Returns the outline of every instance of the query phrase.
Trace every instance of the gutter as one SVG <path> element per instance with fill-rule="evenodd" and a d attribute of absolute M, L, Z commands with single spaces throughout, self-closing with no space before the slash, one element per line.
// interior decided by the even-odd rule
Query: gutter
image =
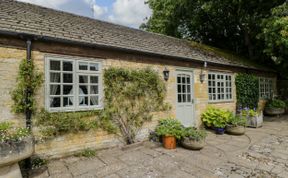
<path fill-rule="evenodd" d="M 71 40 L 58 38 L 54 37 L 45 36 L 32 34 L 7 31 L 0 30 L 0 35 L 5 35 L 22 38 L 27 36 L 33 39 L 41 41 L 52 42 L 62 43 L 71 45 L 82 46 L 93 48 L 108 49 L 110 50 L 121 51 L 134 54 L 140 54 L 162 58 L 177 59 L 181 61 L 192 62 L 201 63 L 199 64 L 206 62 L 200 60 L 189 58 L 176 56 L 172 56 L 163 54 L 159 54 L 145 51 L 142 51 L 130 49 L 125 48 L 98 44 L 94 44 L 83 42 L 79 42 Z M 265 71 L 266 72 L 277 73 L 276 71 L 264 70 L 259 69 L 250 67 L 246 67 L 229 64 L 223 64 L 211 62 L 208 62 L 208 64 L 213 64 L 211 65 L 223 67 L 227 66 L 239 68 L 246 70 L 248 69 L 261 72 Z"/>

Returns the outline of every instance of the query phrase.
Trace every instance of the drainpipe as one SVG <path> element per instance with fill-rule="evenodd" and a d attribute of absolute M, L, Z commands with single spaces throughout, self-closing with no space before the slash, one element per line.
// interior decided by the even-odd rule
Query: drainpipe
<path fill-rule="evenodd" d="M 32 112 L 30 109 L 26 109 L 25 113 L 26 119 L 26 128 L 30 129 L 28 130 L 31 131 L 32 129 L 32 124 L 31 120 Z M 27 39 L 26 42 L 26 53 L 27 57 L 26 58 L 27 62 L 31 62 L 31 47 L 32 43 L 31 39 Z M 26 87 L 26 93 L 25 102 L 27 106 L 29 103 L 29 99 L 31 96 L 31 92 L 30 85 L 27 89 Z"/>

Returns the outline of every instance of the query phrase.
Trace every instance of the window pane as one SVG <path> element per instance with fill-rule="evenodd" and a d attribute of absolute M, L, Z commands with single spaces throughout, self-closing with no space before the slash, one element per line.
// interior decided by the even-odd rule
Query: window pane
<path fill-rule="evenodd" d="M 90 76 L 90 83 L 98 83 L 98 76 Z"/>
<path fill-rule="evenodd" d="M 63 62 L 63 71 L 73 71 L 73 63 L 72 62 L 64 61 Z"/>
<path fill-rule="evenodd" d="M 82 96 L 80 96 L 79 99 L 79 106 L 88 106 L 88 97 Z"/>
<path fill-rule="evenodd" d="M 182 85 L 182 92 L 185 93 L 186 93 L 186 85 Z"/>
<path fill-rule="evenodd" d="M 50 82 L 53 83 L 60 83 L 60 73 L 56 73 L 50 72 Z"/>
<path fill-rule="evenodd" d="M 178 95 L 178 102 L 181 103 L 182 101 L 182 97 L 181 96 L 183 95 L 179 94 Z"/>
<path fill-rule="evenodd" d="M 73 97 L 64 97 L 63 100 L 63 105 L 64 107 L 68 107 L 73 106 Z"/>
<path fill-rule="evenodd" d="M 191 95 L 189 93 L 187 96 L 187 102 L 191 102 Z"/>
<path fill-rule="evenodd" d="M 50 60 L 50 70 L 55 70 L 60 71 L 60 61 L 56 61 Z"/>
<path fill-rule="evenodd" d="M 56 108 L 61 106 L 61 101 L 60 97 L 51 97 L 50 100 L 50 107 L 52 108 Z"/>
<path fill-rule="evenodd" d="M 91 106 L 96 105 L 100 104 L 99 103 L 98 98 L 98 96 L 91 96 L 90 99 L 90 104 Z"/>
<path fill-rule="evenodd" d="M 63 95 L 73 95 L 73 86 L 71 85 L 64 85 L 63 88 Z"/>
<path fill-rule="evenodd" d="M 187 79 L 187 84 L 190 84 L 190 77 L 187 77 L 186 81 Z"/>
<path fill-rule="evenodd" d="M 182 95 L 183 101 L 184 102 L 186 102 L 186 94 L 184 94 Z"/>
<path fill-rule="evenodd" d="M 191 93 L 191 85 L 187 85 L 187 93 Z"/>
<path fill-rule="evenodd" d="M 79 70 L 88 70 L 88 63 L 86 62 L 79 62 Z"/>
<path fill-rule="evenodd" d="M 92 63 L 90 63 L 90 71 L 99 71 L 99 69 L 98 64 Z"/>
<path fill-rule="evenodd" d="M 87 95 L 88 93 L 88 86 L 81 85 L 80 87 L 79 85 L 79 95 L 84 95 L 82 94 Z"/>
<path fill-rule="evenodd" d="M 90 93 L 93 94 L 98 94 L 98 86 L 97 85 L 95 86 L 90 86 Z"/>
<path fill-rule="evenodd" d="M 181 85 L 177 85 L 177 92 L 180 93 L 181 93 Z"/>
<path fill-rule="evenodd" d="M 61 92 L 60 88 L 60 85 L 50 85 L 50 95 L 60 95 L 60 90 Z"/>
<path fill-rule="evenodd" d="M 181 83 L 181 77 L 178 76 L 177 79 L 177 83 Z"/>
<path fill-rule="evenodd" d="M 79 76 L 79 83 L 88 83 L 88 76 Z"/>
<path fill-rule="evenodd" d="M 182 77 L 182 83 L 185 84 L 186 82 L 185 77 Z"/>
<path fill-rule="evenodd" d="M 65 74 L 64 72 L 63 77 L 63 83 L 73 83 L 73 74 Z"/>

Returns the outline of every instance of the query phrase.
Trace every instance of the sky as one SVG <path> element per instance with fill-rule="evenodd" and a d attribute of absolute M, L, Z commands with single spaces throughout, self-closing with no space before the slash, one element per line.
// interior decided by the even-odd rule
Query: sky
<path fill-rule="evenodd" d="M 26 2 L 39 5 L 46 7 L 64 11 L 80 15 L 102 20 L 122 25 L 127 26 L 134 28 L 138 28 L 142 23 L 147 21 L 147 17 L 150 17 L 151 13 L 151 9 L 145 4 L 145 0 L 17 0 L 19 1 Z"/>

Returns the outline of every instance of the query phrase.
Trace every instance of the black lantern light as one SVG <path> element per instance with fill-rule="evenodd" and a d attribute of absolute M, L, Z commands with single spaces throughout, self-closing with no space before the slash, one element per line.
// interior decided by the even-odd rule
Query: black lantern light
<path fill-rule="evenodd" d="M 169 75 L 170 71 L 165 67 L 165 69 L 163 71 L 164 80 L 167 81 L 168 81 L 169 77 Z"/>
<path fill-rule="evenodd" d="M 202 84 L 205 80 L 205 73 L 204 75 L 202 68 L 201 71 L 199 78 L 200 76 L 200 81 Z M 204 68 L 207 68 L 207 63 L 205 60 L 204 64 Z"/>

